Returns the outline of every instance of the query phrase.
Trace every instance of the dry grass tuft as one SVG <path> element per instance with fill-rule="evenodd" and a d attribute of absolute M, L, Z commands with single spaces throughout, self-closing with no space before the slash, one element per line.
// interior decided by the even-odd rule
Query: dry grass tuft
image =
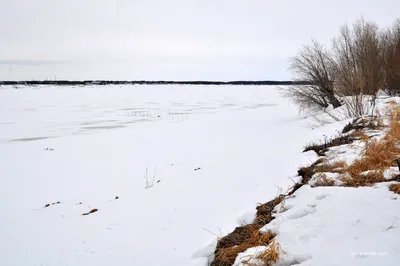
<path fill-rule="evenodd" d="M 324 173 L 337 173 L 341 174 L 345 173 L 347 168 L 347 164 L 343 161 L 338 161 L 330 163 L 325 159 L 320 158 L 316 162 L 312 164 L 308 167 L 303 167 L 298 170 L 298 174 L 303 178 L 302 184 L 307 184 L 314 174 L 318 174 L 319 176 L 314 186 L 334 186 L 335 182 L 333 179 L 328 178 Z"/>
<path fill-rule="evenodd" d="M 389 190 L 397 194 L 400 194 L 400 184 L 392 184 L 389 188 Z"/>
<path fill-rule="evenodd" d="M 285 200 L 285 195 L 279 195 L 274 199 L 264 204 L 257 206 L 256 218 L 253 224 L 251 224 L 235 228 L 233 232 L 218 240 L 217 246 L 214 255 L 215 255 L 214 259 L 209 266 L 229 266 L 233 264 L 238 254 L 245 251 L 250 248 L 260 246 L 268 246 L 276 235 L 268 231 L 269 232 L 262 234 L 259 229 L 274 219 L 272 215 L 275 207 L 283 201 Z"/>
<path fill-rule="evenodd" d="M 270 266 L 277 262 L 279 258 L 281 253 L 285 253 L 282 249 L 279 243 L 274 239 L 275 240 L 272 240 L 268 247 L 268 249 L 263 252 L 260 254 L 259 254 L 257 258 L 261 260 L 264 263 L 263 266 Z"/>
<path fill-rule="evenodd" d="M 248 224 L 250 225 L 239 226 L 241 227 L 236 227 L 233 232 L 219 239 L 219 240 L 217 244 L 217 250 L 219 249 L 223 249 L 231 247 L 238 245 L 240 245 L 245 242 L 250 238 L 253 233 L 261 228 L 261 226 L 256 224 Z"/>
<path fill-rule="evenodd" d="M 259 230 L 255 230 L 247 240 L 239 245 L 229 247 L 220 249 L 215 253 L 215 258 L 211 265 L 212 266 L 228 266 L 232 265 L 235 261 L 238 254 L 245 251 L 250 248 L 260 246 L 269 246 L 272 240 L 276 235 L 269 231 L 265 233 L 261 233 Z"/>
<path fill-rule="evenodd" d="M 341 174 L 345 172 L 345 167 L 346 169 L 347 165 L 344 161 L 336 161 L 338 162 L 334 162 L 330 163 L 326 162 L 315 167 L 315 172 L 318 173 L 318 172 L 323 173 L 328 173 L 326 172 L 335 173 L 339 173 Z"/>
<path fill-rule="evenodd" d="M 269 243 L 269 244 L 265 250 L 259 253 L 254 256 L 250 256 L 248 260 L 243 262 L 244 265 L 253 266 L 260 266 L 258 265 L 267 266 L 271 266 L 275 264 L 278 260 L 280 256 L 280 254 L 285 253 L 282 249 L 279 243 L 274 239 Z M 249 262 L 255 257 L 263 264 L 257 263 L 257 264 Z"/>
<path fill-rule="evenodd" d="M 283 201 L 284 201 L 285 197 L 284 195 L 279 195 L 279 196 L 275 198 L 275 199 L 264 204 L 262 204 L 256 207 L 257 211 L 256 214 L 256 218 L 254 224 L 256 224 L 261 227 L 260 228 L 266 224 L 267 224 L 273 220 L 274 218 L 272 215 L 274 208 Z"/>
<path fill-rule="evenodd" d="M 298 170 L 298 175 L 302 177 L 302 182 L 303 184 L 307 184 L 311 178 L 315 173 L 315 167 L 311 166 L 309 167 L 303 167 Z"/>
<path fill-rule="evenodd" d="M 326 174 L 322 173 L 319 173 L 316 181 L 313 187 L 330 186 L 334 186 L 335 184 L 335 180 L 327 177 Z"/>
<path fill-rule="evenodd" d="M 320 158 L 312 164 L 310 165 L 313 167 L 314 167 L 327 161 L 325 158 Z"/>

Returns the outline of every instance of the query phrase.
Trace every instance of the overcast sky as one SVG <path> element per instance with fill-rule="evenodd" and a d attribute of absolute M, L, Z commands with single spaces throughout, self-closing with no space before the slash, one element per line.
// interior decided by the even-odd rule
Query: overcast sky
<path fill-rule="evenodd" d="M 291 75 L 287 71 L 288 57 L 293 56 L 301 45 L 309 43 L 312 37 L 328 44 L 332 36 L 337 34 L 339 26 L 346 22 L 352 22 L 362 15 L 368 20 L 372 20 L 383 26 L 389 26 L 400 14 L 400 0 L 333 0 L 329 1 L 315 0 L 273 0 L 100 0 L 0 0 L 0 80 L 33 79 L 132 79 L 209 80 L 260 80 L 271 79 L 275 80 L 290 79 Z"/>

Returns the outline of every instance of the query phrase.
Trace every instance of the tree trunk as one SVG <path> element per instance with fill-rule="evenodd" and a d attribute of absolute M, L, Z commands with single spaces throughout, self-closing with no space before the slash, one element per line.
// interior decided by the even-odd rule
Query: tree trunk
<path fill-rule="evenodd" d="M 331 103 L 334 108 L 340 107 L 342 105 L 338 99 L 337 99 L 333 93 L 328 93 L 330 94 L 327 94 L 328 99 L 330 103 Z"/>

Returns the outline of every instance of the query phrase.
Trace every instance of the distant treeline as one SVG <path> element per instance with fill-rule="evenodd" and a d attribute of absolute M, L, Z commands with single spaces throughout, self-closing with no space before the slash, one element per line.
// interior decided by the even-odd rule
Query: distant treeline
<path fill-rule="evenodd" d="M 300 81 L 230 81 L 226 82 L 220 81 L 117 81 L 95 80 L 79 81 L 57 80 L 52 81 L 48 80 L 42 81 L 0 81 L 0 85 L 82 85 L 137 85 L 201 85 L 312 85 L 308 82 Z"/>

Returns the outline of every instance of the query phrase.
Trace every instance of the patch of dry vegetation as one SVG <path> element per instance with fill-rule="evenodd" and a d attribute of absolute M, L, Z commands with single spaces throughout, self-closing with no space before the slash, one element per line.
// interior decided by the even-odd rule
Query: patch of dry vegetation
<path fill-rule="evenodd" d="M 326 174 L 324 173 L 318 173 L 317 179 L 314 185 L 314 187 L 317 186 L 317 187 L 324 186 L 334 186 L 335 184 L 335 180 L 331 178 L 328 178 Z"/>
<path fill-rule="evenodd" d="M 260 232 L 258 227 L 250 226 L 252 227 L 248 227 L 255 230 L 247 237 L 247 231 L 245 236 L 237 236 L 238 239 L 245 239 L 236 244 L 227 246 L 223 248 L 219 248 L 215 253 L 215 258 L 211 265 L 212 266 L 228 266 L 232 265 L 235 261 L 238 254 L 243 252 L 252 247 L 265 246 L 269 247 L 273 239 L 276 235 L 269 231 L 265 233 Z M 240 232 L 236 231 L 232 232 L 237 234 Z"/>
<path fill-rule="evenodd" d="M 282 249 L 279 243 L 274 239 L 275 240 L 272 240 L 268 247 L 268 249 L 263 252 L 260 254 L 259 254 L 257 258 L 261 260 L 263 262 L 263 266 L 270 266 L 277 262 L 279 258 L 281 253 L 285 253 Z"/>
<path fill-rule="evenodd" d="M 353 164 L 347 167 L 346 172 L 349 174 L 342 177 L 342 181 L 348 186 L 363 186 L 385 181 L 384 174 L 383 176 L 384 171 L 391 167 L 397 165 L 394 161 L 400 154 L 400 107 L 392 104 L 389 113 L 389 117 L 390 121 L 389 130 L 385 137 L 379 140 L 375 139 L 369 139 L 361 138 L 365 143 L 365 147 L 361 157 L 357 160 L 353 162 Z"/>
<path fill-rule="evenodd" d="M 316 152 L 318 156 L 325 156 L 325 154 L 328 150 L 331 147 L 343 145 L 347 144 L 351 144 L 356 138 L 356 134 L 351 134 L 347 135 L 342 135 L 335 137 L 331 139 L 326 139 L 324 143 L 323 144 L 311 143 L 305 147 L 304 151 L 303 152 L 311 151 L 315 151 Z"/>
<path fill-rule="evenodd" d="M 261 266 L 259 265 L 266 266 L 271 266 L 278 261 L 279 258 L 281 253 L 285 253 L 282 249 L 279 243 L 274 239 L 273 239 L 264 251 L 258 253 L 254 255 L 249 257 L 246 261 L 243 262 L 244 265 L 253 266 Z M 255 258 L 260 262 L 258 263 L 250 262 Z"/>
<path fill-rule="evenodd" d="M 270 223 L 274 218 L 272 215 L 275 207 L 285 200 L 285 195 L 281 194 L 274 199 L 264 204 L 260 204 L 257 208 L 256 218 L 252 224 L 247 225 L 235 228 L 233 232 L 218 240 L 217 246 L 214 253 L 215 257 L 210 266 L 229 266 L 233 264 L 238 254 L 245 251 L 250 248 L 254 247 L 263 246 L 267 247 L 266 253 L 256 254 L 264 263 L 275 261 L 279 258 L 279 244 L 273 241 L 275 234 L 269 231 L 265 233 L 259 231 L 264 225 Z M 294 186 L 292 190 L 297 189 Z"/>
<path fill-rule="evenodd" d="M 389 190 L 397 194 L 400 194 L 400 184 L 392 184 L 389 188 Z"/>
<path fill-rule="evenodd" d="M 344 186 L 358 187 L 359 186 L 367 186 L 379 182 L 387 181 L 384 176 L 385 171 L 391 167 L 397 166 L 395 159 L 400 158 L 400 108 L 394 100 L 389 103 L 389 108 L 387 115 L 389 122 L 387 134 L 382 138 L 373 138 L 365 134 L 364 129 L 381 129 L 385 127 L 382 117 L 379 113 L 374 117 L 355 119 L 351 125 L 347 125 L 344 131 L 348 131 L 355 130 L 350 135 L 337 137 L 321 145 L 309 145 L 306 150 L 314 150 L 317 154 L 322 155 L 331 147 L 351 143 L 355 140 L 361 140 L 365 145 L 360 158 L 354 161 L 351 165 L 347 165 L 344 161 L 329 162 L 328 158 L 321 158 L 311 165 L 307 167 L 303 167 L 298 170 L 298 174 L 303 177 L 303 183 L 307 184 L 314 175 L 316 179 L 314 186 L 335 186 L 335 180 L 329 177 L 324 173 L 336 173 L 340 174 L 340 181 L 344 182 Z M 400 179 L 397 177 L 390 180 L 395 180 Z"/>
<path fill-rule="evenodd" d="M 344 161 L 329 162 L 325 161 L 324 163 L 320 164 L 315 167 L 315 172 L 324 173 L 337 173 L 342 174 L 345 172 L 347 165 Z"/>
<path fill-rule="evenodd" d="M 261 227 L 270 222 L 275 218 L 272 215 L 274 208 L 283 201 L 284 201 L 285 197 L 284 195 L 279 195 L 279 196 L 272 200 L 264 204 L 262 204 L 256 207 L 257 212 L 256 213 L 256 218 L 254 222 L 256 224 Z"/>
<path fill-rule="evenodd" d="M 337 173 L 342 174 L 346 171 L 347 165 L 344 161 L 329 162 L 327 159 L 321 158 L 315 162 L 311 165 L 307 167 L 303 167 L 298 170 L 298 174 L 303 177 L 302 182 L 303 184 L 307 184 L 314 174 L 320 174 L 320 175 L 315 186 L 319 186 L 316 184 L 320 184 L 320 186 L 334 186 L 334 180 L 326 177 L 325 173 Z"/>

